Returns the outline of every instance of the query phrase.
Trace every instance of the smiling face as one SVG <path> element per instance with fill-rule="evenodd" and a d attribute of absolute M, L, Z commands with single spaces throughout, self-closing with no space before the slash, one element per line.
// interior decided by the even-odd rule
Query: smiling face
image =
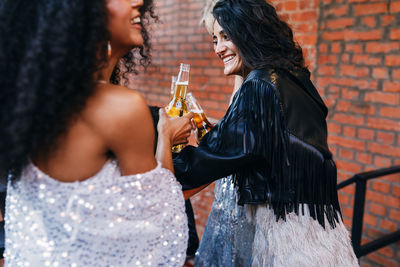
<path fill-rule="evenodd" d="M 140 8 L 143 4 L 143 0 L 107 0 L 107 7 L 109 15 L 109 20 L 108 29 L 111 35 L 111 44 L 113 49 L 131 49 L 143 45 L 143 38 L 141 32 L 142 27 L 140 17 L 141 15 L 139 11 Z"/>
<path fill-rule="evenodd" d="M 213 33 L 213 38 L 214 50 L 217 55 L 224 63 L 224 74 L 228 76 L 233 75 L 245 76 L 245 68 L 242 62 L 242 60 L 236 45 L 232 42 L 219 24 L 217 20 L 214 22 Z"/>

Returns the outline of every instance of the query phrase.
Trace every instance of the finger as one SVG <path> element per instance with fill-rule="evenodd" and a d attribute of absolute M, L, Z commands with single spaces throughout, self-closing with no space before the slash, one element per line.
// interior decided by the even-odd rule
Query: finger
<path fill-rule="evenodd" d="M 183 116 L 185 117 L 189 119 L 189 120 L 193 118 L 194 114 L 193 112 L 190 112 L 185 115 Z"/>
<path fill-rule="evenodd" d="M 162 117 L 167 118 L 168 116 L 168 115 L 165 108 L 160 108 L 159 111 L 159 116 Z"/>

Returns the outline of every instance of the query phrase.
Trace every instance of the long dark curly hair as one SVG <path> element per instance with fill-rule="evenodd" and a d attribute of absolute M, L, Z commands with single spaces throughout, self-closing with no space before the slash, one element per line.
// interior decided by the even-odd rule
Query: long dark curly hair
<path fill-rule="evenodd" d="M 110 34 L 107 29 L 107 17 L 106 0 L 37 0 L 33 1 L 19 0 L 1 0 L 0 5 L 0 165 L 0 176 L 4 179 L 11 172 L 17 177 L 30 158 L 40 151 L 50 152 L 56 142 L 56 138 L 65 133 L 69 125 L 84 107 L 88 98 L 93 94 L 95 85 L 93 79 L 94 73 L 106 65 L 106 49 Z M 147 66 L 151 60 L 149 38 L 146 28 L 151 19 L 155 18 L 152 0 L 145 0 L 141 9 L 143 28 L 142 33 L 144 41 L 143 46 L 128 53 L 124 58 L 122 65 L 124 72 L 134 72 L 137 64 Z M 118 66 L 114 71 L 111 81 L 117 84 L 120 80 L 121 74 Z"/>
<path fill-rule="evenodd" d="M 309 73 L 305 66 L 304 59 L 301 47 L 294 41 L 292 31 L 288 24 L 280 19 L 277 14 L 275 8 L 264 0 L 220 0 L 216 4 L 213 10 L 213 15 L 227 35 L 237 47 L 244 64 L 249 69 L 276 68 L 281 68 L 291 70 L 297 69 Z"/>

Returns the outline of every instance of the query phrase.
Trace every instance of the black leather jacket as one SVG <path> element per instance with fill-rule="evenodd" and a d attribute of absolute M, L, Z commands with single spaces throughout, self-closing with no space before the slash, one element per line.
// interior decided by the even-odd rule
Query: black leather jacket
<path fill-rule="evenodd" d="M 225 116 L 203 139 L 198 148 L 187 146 L 174 160 L 175 174 L 182 185 L 184 190 L 194 188 L 231 174 L 238 191 L 238 205 L 267 203 L 274 211 L 277 217 L 285 219 L 286 213 L 304 211 L 304 204 L 308 204 L 310 215 L 325 227 L 324 215 L 333 229 L 339 219 L 340 210 L 336 188 L 336 168 L 327 144 L 327 127 L 326 122 L 327 108 L 309 78 L 309 74 L 302 72 L 291 72 L 280 69 L 274 70 L 255 70 L 250 73 L 236 94 Z"/>

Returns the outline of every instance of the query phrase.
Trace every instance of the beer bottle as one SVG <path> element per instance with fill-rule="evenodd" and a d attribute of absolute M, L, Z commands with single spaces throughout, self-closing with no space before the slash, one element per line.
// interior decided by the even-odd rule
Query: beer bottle
<path fill-rule="evenodd" d="M 214 125 L 208 121 L 208 120 L 202 108 L 195 98 L 192 94 L 191 92 L 187 94 L 187 103 L 190 111 L 194 113 L 193 120 L 197 128 L 197 142 L 199 143 L 205 134 L 211 130 L 211 129 Z"/>
<path fill-rule="evenodd" d="M 171 76 L 171 92 L 170 94 L 171 100 L 173 99 L 175 92 L 175 88 L 177 77 L 178 76 Z"/>
<path fill-rule="evenodd" d="M 180 117 L 188 113 L 188 109 L 186 101 L 186 97 L 187 89 L 189 81 L 189 75 L 190 65 L 181 63 L 179 73 L 175 85 L 174 96 L 166 108 L 167 114 L 171 117 Z M 173 146 L 172 151 L 178 153 L 182 149 L 182 145 Z"/>

